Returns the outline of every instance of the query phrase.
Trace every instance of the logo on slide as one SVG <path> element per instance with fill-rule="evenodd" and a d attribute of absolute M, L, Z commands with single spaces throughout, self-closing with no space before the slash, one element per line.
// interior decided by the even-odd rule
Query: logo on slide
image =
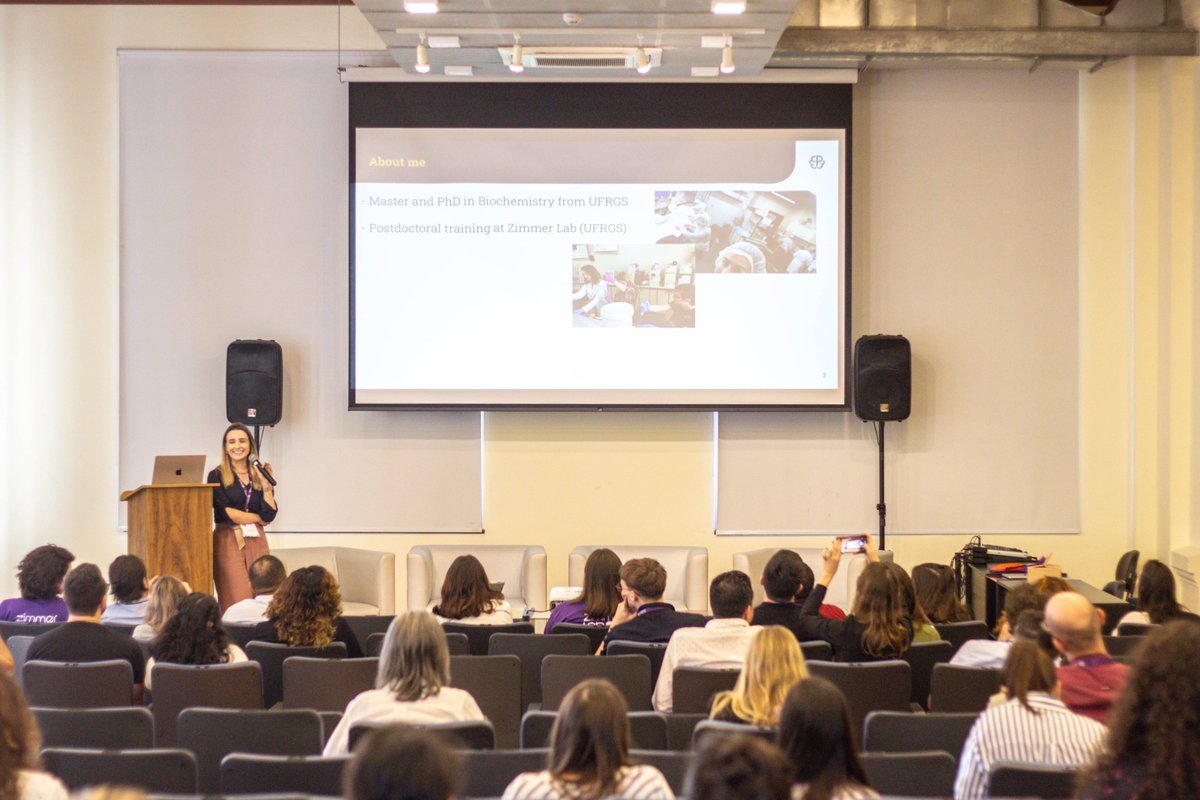
<path fill-rule="evenodd" d="M 825 159 L 820 155 L 814 155 L 808 160 L 809 166 L 813 169 L 822 169 L 825 164 Z"/>

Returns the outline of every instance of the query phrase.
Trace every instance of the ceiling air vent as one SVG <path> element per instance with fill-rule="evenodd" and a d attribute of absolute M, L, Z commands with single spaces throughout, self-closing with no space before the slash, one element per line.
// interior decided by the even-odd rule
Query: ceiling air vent
<path fill-rule="evenodd" d="M 566 69 L 635 69 L 637 47 L 542 47 L 524 46 L 521 62 L 523 66 L 531 68 Z M 657 68 L 661 63 L 661 48 L 647 48 L 646 53 L 652 66 Z M 498 48 L 504 64 L 510 64 L 512 57 L 512 48 Z"/>

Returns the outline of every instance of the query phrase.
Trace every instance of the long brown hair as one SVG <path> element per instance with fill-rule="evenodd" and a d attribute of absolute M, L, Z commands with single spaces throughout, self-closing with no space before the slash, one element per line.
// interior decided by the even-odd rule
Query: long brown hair
<path fill-rule="evenodd" d="M 911 577 L 900 565 L 893 562 L 886 562 L 885 566 L 892 574 L 896 581 L 900 594 L 901 603 L 905 614 L 914 625 L 926 626 L 932 624 L 930 620 L 917 598 L 915 588 Z"/>
<path fill-rule="evenodd" d="M 246 434 L 249 444 L 248 462 L 258 456 L 257 444 L 253 435 L 247 426 L 240 423 L 233 423 L 227 427 L 221 438 L 221 459 L 219 468 L 222 485 L 226 487 L 231 486 L 234 482 L 235 474 L 226 449 L 226 440 L 230 432 L 237 430 Z M 254 490 L 262 490 L 262 483 L 256 472 L 248 463 L 248 469 Z"/>
<path fill-rule="evenodd" d="M 1009 699 L 1016 698 L 1029 712 L 1038 713 L 1029 704 L 1027 695 L 1031 692 L 1051 693 L 1057 684 L 1056 668 L 1050 657 L 1035 641 L 1027 639 L 1017 639 L 1011 644 L 1001 671 L 1001 681 L 1006 690 Z"/>
<path fill-rule="evenodd" d="M 971 620 L 971 616 L 959 599 L 955 573 L 949 565 L 928 562 L 914 566 L 911 575 L 918 602 L 933 623 L 951 623 Z"/>
<path fill-rule="evenodd" d="M 611 549 L 599 548 L 591 553 L 585 563 L 583 581 L 583 590 L 578 599 L 583 601 L 585 615 L 593 619 L 610 619 L 615 613 L 617 606 L 621 600 L 621 593 L 619 588 L 621 560 Z"/>
<path fill-rule="evenodd" d="M 589 679 L 577 684 L 565 697 L 551 731 L 548 769 L 562 796 L 596 799 L 615 794 L 619 781 L 618 771 L 630 764 L 629 753 L 630 730 L 627 705 L 623 696 L 609 680 Z"/>
<path fill-rule="evenodd" d="M 273 595 L 264 615 L 272 622 L 280 640 L 290 645 L 323 646 L 333 640 L 338 619 L 341 615 L 341 598 L 336 579 L 324 567 L 314 565 L 297 569 L 287 577 Z"/>
<path fill-rule="evenodd" d="M 20 796 L 20 771 L 39 767 L 40 732 L 35 720 L 27 705 L 21 690 L 7 673 L 0 669 L 0 731 L 2 735 L 0 747 L 0 800 L 17 800 Z"/>
<path fill-rule="evenodd" d="M 1147 614 L 1151 623 L 1162 624 L 1181 614 L 1184 610 L 1176 600 L 1176 587 L 1174 575 L 1166 565 L 1157 560 L 1149 560 L 1144 564 L 1137 583 L 1137 608 Z"/>
<path fill-rule="evenodd" d="M 448 569 L 441 590 L 441 602 L 433 608 L 433 613 L 446 619 L 455 620 L 476 617 L 490 612 L 496 604 L 503 600 L 503 593 L 492 589 L 485 570 L 480 561 L 473 554 L 456 557 Z"/>
<path fill-rule="evenodd" d="M 1185 619 L 1168 623 L 1148 635 L 1135 657 L 1135 664 L 1109 718 L 1109 731 L 1103 751 L 1095 764 L 1082 778 L 1083 783 L 1096 782 L 1101 789 L 1119 782 L 1121 774 L 1134 770 L 1146 776 L 1137 796 L 1151 800 L 1200 797 L 1200 738 L 1195 735 L 1200 726 L 1200 681 L 1195 680 L 1200 671 L 1200 625 Z"/>
<path fill-rule="evenodd" d="M 870 655 L 879 658 L 900 658 L 912 643 L 912 628 L 905 612 L 899 584 L 892 571 L 882 563 L 874 562 L 867 565 L 857 580 L 855 598 L 851 615 L 865 627 L 861 640 L 863 650 Z"/>
<path fill-rule="evenodd" d="M 794 780 L 807 785 L 804 800 L 830 800 L 846 787 L 870 786 L 854 745 L 849 709 L 844 695 L 834 684 L 823 678 L 811 677 L 796 683 L 787 694 L 780 716 L 776 742 L 795 768 Z"/>

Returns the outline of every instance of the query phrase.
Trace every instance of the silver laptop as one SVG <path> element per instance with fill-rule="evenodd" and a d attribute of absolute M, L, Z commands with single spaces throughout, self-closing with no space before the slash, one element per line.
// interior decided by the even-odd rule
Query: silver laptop
<path fill-rule="evenodd" d="M 152 483 L 156 485 L 167 484 L 196 484 L 204 482 L 206 455 L 159 455 L 155 457 Z"/>

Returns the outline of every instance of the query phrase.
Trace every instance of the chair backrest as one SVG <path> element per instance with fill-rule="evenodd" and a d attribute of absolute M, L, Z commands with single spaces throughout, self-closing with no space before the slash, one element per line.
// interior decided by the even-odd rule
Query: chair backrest
<path fill-rule="evenodd" d="M 711 736 L 752 735 L 763 739 L 769 742 L 775 742 L 777 730 L 775 726 L 768 726 L 752 725 L 729 721 L 708 719 L 699 722 L 694 729 L 691 750 L 698 751 L 701 747 L 703 742 Z"/>
<path fill-rule="evenodd" d="M 676 667 L 673 672 L 672 695 L 672 710 L 682 713 L 703 713 L 709 710 L 713 696 L 719 692 L 733 689 L 740 673 L 740 669 L 721 669 L 701 667 Z"/>
<path fill-rule="evenodd" d="M 188 708 L 179 713 L 177 721 L 177 738 L 179 746 L 191 751 L 196 758 L 198 791 L 202 794 L 217 794 L 221 790 L 220 767 L 223 758 L 232 752 L 283 755 L 320 755 L 323 749 L 322 722 L 316 712 L 309 710 L 273 711 L 236 709 Z"/>
<path fill-rule="evenodd" d="M 943 641 L 950 642 L 955 653 L 963 643 L 972 639 L 986 639 L 991 638 L 985 621 L 978 620 L 969 620 L 969 621 L 949 623 L 938 623 L 934 626 Z"/>
<path fill-rule="evenodd" d="M 296 646 L 255 640 L 248 643 L 244 649 L 249 659 L 256 662 L 260 665 L 262 672 L 264 706 L 269 709 L 281 701 L 283 694 L 283 663 L 288 657 L 301 656 L 319 658 L 347 658 L 347 651 L 344 643 L 335 641 L 323 646 Z"/>
<path fill-rule="evenodd" d="M 48 708 L 35 707 L 31 709 L 38 722 L 41 733 L 43 747 L 62 748 L 125 749 L 145 749 L 154 747 L 153 716 L 148 708 L 137 706 L 78 709 Z"/>
<path fill-rule="evenodd" d="M 806 661 L 833 661 L 833 656 L 832 645 L 824 641 L 807 641 L 800 643 L 800 647 Z"/>
<path fill-rule="evenodd" d="M 937 713 L 916 714 L 903 712 L 876 711 L 868 714 L 865 724 L 863 743 L 863 751 L 899 753 L 939 750 L 949 753 L 957 762 L 970 729 L 979 717 L 979 713 Z"/>
<path fill-rule="evenodd" d="M 631 747 L 648 750 L 672 750 L 667 715 L 653 711 L 629 712 L 628 718 L 631 732 Z M 549 747 L 551 729 L 558 715 L 555 711 L 529 710 L 522 716 L 520 743 L 521 749 Z"/>
<path fill-rule="evenodd" d="M 511 781 L 522 772 L 535 772 L 545 768 L 548 753 L 546 749 L 510 749 L 506 750 L 475 750 L 462 753 L 465 776 L 462 798 L 496 798 L 501 796 Z"/>
<path fill-rule="evenodd" d="M 1128 600 L 1134 593 L 1136 588 L 1136 580 L 1138 563 L 1140 554 L 1138 550 L 1130 550 L 1123 554 L 1119 559 L 1115 570 L 1114 579 L 1123 583 L 1124 587 L 1124 599 Z"/>
<path fill-rule="evenodd" d="M 23 685 L 23 666 L 27 659 L 27 654 L 32 643 L 35 637 L 24 635 L 14 635 L 7 638 L 5 641 L 12 655 L 14 664 L 14 677 L 18 685 Z"/>
<path fill-rule="evenodd" d="M 344 614 L 342 618 L 350 628 L 358 642 L 363 642 L 371 635 L 377 633 L 385 633 L 396 615 L 390 614 Z"/>
<path fill-rule="evenodd" d="M 232 753 L 221 761 L 221 793 L 226 794 L 245 794 L 299 792 L 309 795 L 340 797 L 342 789 L 342 773 L 351 756 L 287 756 Z"/>
<path fill-rule="evenodd" d="M 695 729 L 700 723 L 708 719 L 708 714 L 692 713 L 677 713 L 673 712 L 665 715 L 668 728 L 668 749 L 674 751 L 686 751 L 690 749 Z"/>
<path fill-rule="evenodd" d="M 1113 580 L 1105 583 L 1102 587 L 1102 591 L 1115 597 L 1123 599 L 1124 597 L 1124 589 L 1125 585 L 1124 581 Z"/>
<path fill-rule="evenodd" d="M 131 663 L 124 660 L 109 660 L 84 663 L 36 661 L 26 661 L 22 671 L 22 682 L 27 700 L 30 706 L 68 708 L 87 708 L 127 706 L 132 704 L 133 674 Z"/>
<path fill-rule="evenodd" d="M 154 716 L 156 744 L 161 747 L 173 747 L 176 742 L 176 722 L 179 714 L 184 708 L 195 707 L 263 709 L 262 671 L 257 662 L 248 661 L 230 664 L 202 665 L 154 664 L 153 669 L 153 688 L 154 700 L 151 708 Z"/>
<path fill-rule="evenodd" d="M 496 746 L 496 736 L 494 727 L 489 720 L 470 720 L 414 725 L 403 725 L 392 722 L 365 722 L 351 726 L 348 736 L 348 750 L 353 752 L 361 738 L 374 730 L 396 727 L 417 727 L 441 736 L 453 750 L 494 750 Z"/>
<path fill-rule="evenodd" d="M 573 623 L 558 623 L 546 633 L 553 634 L 582 634 L 588 636 L 590 644 L 590 652 L 595 653 L 601 645 L 609 630 L 605 625 L 588 625 Z"/>
<path fill-rule="evenodd" d="M 46 623 L 21 623 L 10 621 L 0 621 L 0 637 L 7 642 L 11 636 L 26 636 L 35 637 L 56 628 L 64 623 L 60 622 Z"/>
<path fill-rule="evenodd" d="M 365 657 L 379 657 L 381 653 L 383 642 L 387 633 L 376 632 L 368 635 L 365 640 L 361 640 Z"/>
<path fill-rule="evenodd" d="M 1004 797 L 1043 798 L 1047 800 L 1067 799 L 1075 797 L 1075 780 L 1077 769 L 1022 763 L 1010 763 L 1000 762 L 993 765 L 989 774 L 988 797 Z"/>
<path fill-rule="evenodd" d="M 1143 637 L 1149 634 L 1161 626 L 1151 623 L 1142 623 L 1128 622 L 1119 624 L 1117 628 L 1117 634 L 1121 636 Z"/>
<path fill-rule="evenodd" d="M 810 673 L 827 679 L 834 683 L 844 694 L 850 709 L 852 730 L 856 746 L 860 746 L 861 734 L 867 714 L 873 711 L 883 710 L 904 712 L 911 710 L 912 682 L 910 665 L 901 659 L 874 662 L 850 663 L 816 662 L 809 665 Z"/>
<path fill-rule="evenodd" d="M 542 677 L 543 707 L 548 710 L 557 710 L 568 692 L 577 684 L 588 678 L 603 678 L 612 682 L 624 696 L 630 711 L 652 710 L 651 695 L 653 686 L 650 681 L 650 662 L 646 655 L 637 654 L 620 656 L 572 656 L 552 655 L 545 658 L 542 663 Z"/>
<path fill-rule="evenodd" d="M 483 713 L 492 723 L 495 729 L 497 747 L 506 749 L 518 747 L 521 712 L 521 660 L 512 654 L 491 656 L 451 656 L 451 686 L 465 690 L 473 696 Z"/>
<path fill-rule="evenodd" d="M 983 711 L 987 706 L 989 698 L 1000 690 L 1000 670 L 993 668 L 970 667 L 945 664 L 936 664 L 931 679 L 930 711 L 939 712 L 960 712 L 977 713 Z"/>
<path fill-rule="evenodd" d="M 446 633 L 458 633 L 466 636 L 469 643 L 469 650 L 471 655 L 489 655 L 489 644 L 491 636 L 498 633 L 515 634 L 533 634 L 534 630 L 532 622 L 520 622 L 503 625 L 474 625 L 449 622 L 445 622 L 442 627 Z"/>
<path fill-rule="evenodd" d="M 581 634 L 557 636 L 532 636 L 521 633 L 507 633 L 500 632 L 491 634 L 488 655 L 516 655 L 521 661 L 521 707 L 523 711 L 533 704 L 542 702 L 541 667 L 544 658 L 551 654 L 587 656 L 595 651 L 589 649 L 590 640 Z"/>
<path fill-rule="evenodd" d="M 344 711 L 349 702 L 360 693 L 374 688 L 379 662 L 377 658 L 333 659 L 293 656 L 283 661 L 282 695 L 284 708 L 305 708 L 320 711 Z"/>
<path fill-rule="evenodd" d="M 469 639 L 465 633 L 451 632 L 445 634 L 450 655 L 470 655 Z M 364 655 L 368 657 L 377 657 L 381 655 L 382 648 L 386 633 L 376 632 L 368 635 L 363 643 Z"/>
<path fill-rule="evenodd" d="M 139 788 L 147 792 L 170 794 L 196 794 L 196 763 L 191 753 L 181 749 L 107 750 L 62 748 L 48 748 L 41 751 L 41 757 L 46 770 L 57 777 L 72 791 L 91 785 L 112 784 Z"/>
<path fill-rule="evenodd" d="M 1122 657 L 1132 657 L 1137 649 L 1145 639 L 1145 636 L 1121 635 L 1107 635 L 1102 637 L 1107 651 L 1113 658 Z"/>
<path fill-rule="evenodd" d="M 254 641 L 254 633 L 256 625 L 253 623 L 236 623 L 232 624 L 225 624 L 223 627 L 229 636 L 231 641 L 240 647 L 245 650 L 250 641 Z"/>
<path fill-rule="evenodd" d="M 939 751 L 903 753 L 861 753 L 860 759 L 871 786 L 882 795 L 892 795 L 916 797 L 952 797 L 957 769 L 955 759 L 947 753 Z"/>
<path fill-rule="evenodd" d="M 643 654 L 649 658 L 651 667 L 651 687 L 656 686 L 663 662 L 667 643 L 657 642 L 636 642 L 620 640 L 613 640 L 605 651 L 608 656 L 618 655 Z"/>
<path fill-rule="evenodd" d="M 634 763 L 647 764 L 656 768 L 661 772 L 674 793 L 678 796 L 683 794 L 687 776 L 693 759 L 693 753 L 686 751 L 679 751 L 630 750 L 630 758 Z"/>
<path fill-rule="evenodd" d="M 912 677 L 912 687 L 911 702 L 916 703 L 924 709 L 928 709 L 932 675 L 934 664 L 949 662 L 955 649 L 951 642 L 941 641 L 912 643 L 904 655 L 904 660 L 909 663 Z"/>

